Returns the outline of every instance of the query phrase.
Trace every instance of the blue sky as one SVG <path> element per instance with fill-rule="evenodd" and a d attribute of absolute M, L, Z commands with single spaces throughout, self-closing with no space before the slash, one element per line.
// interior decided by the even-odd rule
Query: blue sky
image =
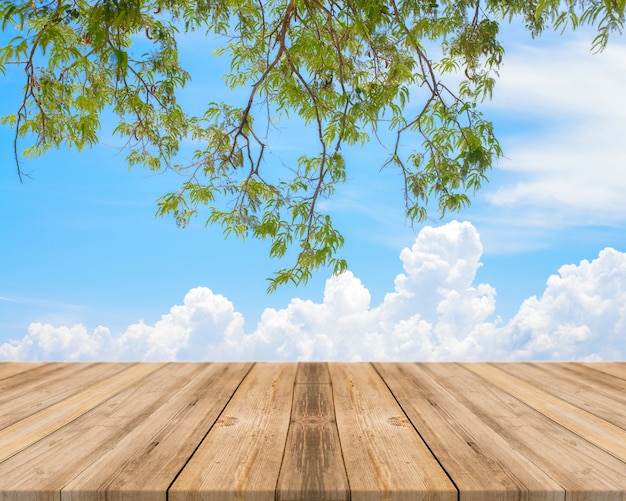
<path fill-rule="evenodd" d="M 206 228 L 200 219 L 182 231 L 169 219 L 154 218 L 156 199 L 181 181 L 172 175 L 155 175 L 138 168 L 128 172 L 116 138 L 104 134 L 101 144 L 84 153 L 54 151 L 23 166 L 33 176 L 20 185 L 12 159 L 12 130 L 0 129 L 0 243 L 0 359 L 282 359 L 623 359 L 626 355 L 626 202 L 626 157 L 623 140 L 626 117 L 626 40 L 616 35 L 602 54 L 590 54 L 591 32 L 547 36 L 534 40 L 517 27 L 507 27 L 501 37 L 507 51 L 492 102 L 484 103 L 484 111 L 494 122 L 505 154 L 469 210 L 413 228 L 403 219 L 400 176 L 391 170 L 378 171 L 385 155 L 375 144 L 347 152 L 349 181 L 326 206 L 347 240 L 342 255 L 348 259 L 351 273 L 333 280 L 322 271 L 304 288 L 285 287 L 268 296 L 266 278 L 281 265 L 267 257 L 268 245 L 257 241 L 224 240 L 220 228 Z M 195 37 L 181 46 L 194 74 L 186 99 L 203 103 L 226 95 L 218 74 L 224 63 L 211 59 L 202 39 Z M 18 72 L 0 80 L 0 114 L 10 113 L 17 105 L 21 83 Z M 307 141 L 307 131 L 287 124 L 273 155 L 279 160 Z"/>

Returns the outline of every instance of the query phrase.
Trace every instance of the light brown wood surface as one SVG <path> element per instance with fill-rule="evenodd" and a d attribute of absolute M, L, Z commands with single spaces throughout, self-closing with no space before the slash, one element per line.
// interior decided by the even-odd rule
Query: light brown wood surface
<path fill-rule="evenodd" d="M 456 378 L 459 374 L 455 365 L 442 364 L 437 367 L 439 373 L 433 373 L 431 365 L 381 363 L 374 365 L 394 394 L 410 420 L 416 427 L 445 470 L 450 474 L 461 493 L 461 501 L 519 500 L 520 492 L 532 492 L 534 500 L 556 501 L 565 499 L 565 491 L 553 480 L 530 460 L 516 451 L 514 447 L 476 414 L 463 405 L 451 390 L 438 381 Z"/>
<path fill-rule="evenodd" d="M 333 501 L 403 500 L 516 501 L 626 501 L 626 363 L 65 363 L 0 363 L 0 501 L 188 501 L 221 500 Z"/>
<path fill-rule="evenodd" d="M 190 501 L 239 499 L 244 500 L 273 500 L 279 474 L 289 426 L 292 403 L 292 395 L 297 367 L 295 364 L 278 363 L 274 364 L 256 364 L 248 374 L 236 393 L 225 408 L 219 420 L 199 446 L 169 490 L 168 500 L 173 501 Z"/>
<path fill-rule="evenodd" d="M 457 500 L 457 490 L 415 430 L 381 378 L 370 364 L 365 363 L 349 364 L 331 364 L 330 370 L 335 396 L 335 413 L 353 501 L 387 499 L 408 500 Z"/>
<path fill-rule="evenodd" d="M 332 387 L 327 364 L 299 364 L 294 386 L 291 419 L 280 473 L 277 486 L 276 497 L 277 501 L 294 501 L 315 499 L 321 501 L 350 500 L 350 492 L 336 423 Z"/>

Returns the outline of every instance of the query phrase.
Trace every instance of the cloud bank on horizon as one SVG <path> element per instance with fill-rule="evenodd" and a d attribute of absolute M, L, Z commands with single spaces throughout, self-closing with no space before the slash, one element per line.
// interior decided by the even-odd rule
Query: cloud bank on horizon
<path fill-rule="evenodd" d="M 229 299 L 205 287 L 192 288 L 184 297 L 183 304 L 174 306 L 153 325 L 142 322 L 131 325 L 120 335 L 114 335 L 107 327 L 99 326 L 91 332 L 82 324 L 70 326 L 32 323 L 23 339 L 0 344 L 0 360 L 65 361 L 114 360 L 200 360 L 221 361 L 244 360 L 272 361 L 347 360 L 433 361 L 454 360 L 623 360 L 626 354 L 626 254 L 606 247 L 595 260 L 564 266 L 548 279 L 543 296 L 526 298 L 515 316 L 506 322 L 496 315 L 496 290 L 488 284 L 474 283 L 483 250 L 478 232 L 471 223 L 454 221 L 439 227 L 426 227 L 420 231 L 412 247 L 403 249 L 400 256 L 405 271 L 396 276 L 394 290 L 387 293 L 380 305 L 372 305 L 370 292 L 350 271 L 327 280 L 322 303 L 295 298 L 283 309 L 266 308 L 253 331 L 246 331 L 244 318 Z"/>

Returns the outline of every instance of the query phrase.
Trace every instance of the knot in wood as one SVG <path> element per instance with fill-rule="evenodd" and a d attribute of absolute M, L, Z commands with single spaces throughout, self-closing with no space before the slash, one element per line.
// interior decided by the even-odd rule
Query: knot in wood
<path fill-rule="evenodd" d="M 235 425 L 239 420 L 237 417 L 231 416 L 225 416 L 221 418 L 217 421 L 218 426 L 227 427 Z"/>
<path fill-rule="evenodd" d="M 297 423 L 308 426 L 317 426 L 322 425 L 329 422 L 328 420 L 318 417 L 312 417 L 314 416 L 310 417 L 307 417 L 296 421 Z"/>
<path fill-rule="evenodd" d="M 400 416 L 392 416 L 387 419 L 391 425 L 400 427 L 407 426 L 409 423 L 408 419 L 404 418 Z"/>

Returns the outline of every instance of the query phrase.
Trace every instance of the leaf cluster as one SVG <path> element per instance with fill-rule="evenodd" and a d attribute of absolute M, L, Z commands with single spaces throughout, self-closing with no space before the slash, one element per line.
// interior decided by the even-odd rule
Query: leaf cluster
<path fill-rule="evenodd" d="M 295 249 L 293 264 L 278 271 L 270 283 L 270 291 L 287 282 L 305 283 L 317 267 L 329 267 L 338 274 L 348 266 L 338 254 L 345 240 L 319 205 L 347 180 L 346 149 L 364 144 L 384 130 L 394 136 L 385 166 L 401 172 L 407 217 L 412 221 L 424 221 L 430 200 L 435 198 L 440 216 L 470 205 L 470 196 L 485 181 L 487 172 L 502 153 L 491 124 L 480 112 L 479 102 L 490 97 L 505 50 L 497 39 L 501 22 L 521 16 L 534 36 L 548 27 L 565 30 L 589 23 L 599 30 L 592 48 L 602 50 L 610 34 L 623 29 L 625 0 L 502 0 L 30 0 L 14 1 L 0 0 L 2 30 L 16 34 L 0 51 L 0 71 L 5 72 L 8 65 L 17 65 L 24 73 L 23 95 L 15 113 L 2 119 L 15 129 L 14 151 L 19 176 L 23 176 L 19 152 L 31 157 L 61 146 L 80 149 L 97 144 L 102 112 L 111 111 L 119 117 L 116 133 L 124 139 L 129 166 L 142 165 L 154 171 L 174 170 L 182 176 L 181 187 L 158 200 L 158 215 L 171 214 L 181 227 L 202 212 L 208 224 L 221 224 L 225 234 L 270 240 L 270 257 L 283 258 Z M 230 89 L 246 89 L 244 102 L 209 102 L 201 113 L 180 107 L 177 97 L 191 76 L 179 62 L 177 43 L 183 35 L 199 29 L 224 41 L 217 53 L 230 59 L 230 72 L 223 77 Z M 315 139 L 315 151 L 304 151 L 295 165 L 280 166 L 269 161 L 270 132 L 282 119 L 301 119 Z M 190 140 L 197 146 L 190 161 L 180 161 L 181 141 Z"/>

